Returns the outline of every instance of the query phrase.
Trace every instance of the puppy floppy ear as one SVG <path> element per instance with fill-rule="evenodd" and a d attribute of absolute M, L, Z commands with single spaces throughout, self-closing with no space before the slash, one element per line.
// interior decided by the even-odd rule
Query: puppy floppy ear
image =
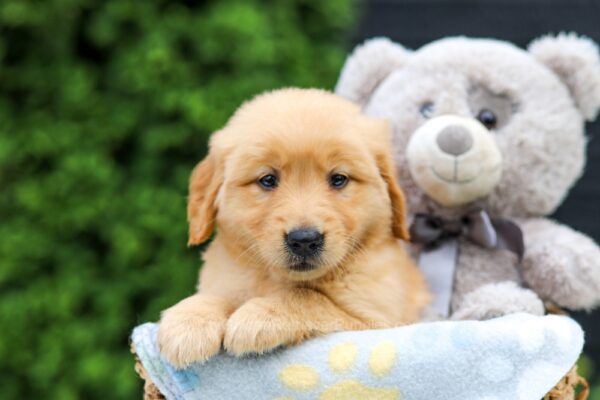
<path fill-rule="evenodd" d="M 555 37 L 551 36 L 544 36 L 532 42 L 528 47 L 529 52 L 540 62 L 552 70 L 567 87 L 583 117 L 588 120 L 594 120 L 600 108 L 600 57 L 597 45 L 590 38 L 580 37 L 573 33 L 567 34 L 562 33 Z"/>
<path fill-rule="evenodd" d="M 380 156 L 378 162 L 381 175 L 386 183 L 391 201 L 392 211 L 392 230 L 395 237 L 407 241 L 411 240 L 407 226 L 406 204 L 404 194 L 397 183 L 394 171 L 394 167 L 390 156 L 387 154 Z"/>
<path fill-rule="evenodd" d="M 346 60 L 335 88 L 335 93 L 352 101 L 358 103 L 361 107 L 365 105 L 379 84 L 393 71 L 406 64 L 410 56 L 410 51 L 386 38 L 381 37 L 371 39 L 366 41 L 361 45 L 355 48 L 351 55 Z"/>
<path fill-rule="evenodd" d="M 208 156 L 195 167 L 191 175 L 189 185 L 189 192 L 187 212 L 189 227 L 189 235 L 188 246 L 197 245 L 202 243 L 209 239 L 214 229 L 216 222 L 217 208 L 215 203 L 218 193 L 223 182 L 223 176 L 222 165 L 217 162 L 217 158 L 211 150 Z"/>
<path fill-rule="evenodd" d="M 392 230 L 395 237 L 407 241 L 411 240 L 407 225 L 407 217 L 405 196 L 396 179 L 394 162 L 393 162 L 390 150 L 392 145 L 390 137 L 390 127 L 388 121 L 378 120 L 371 120 L 370 122 L 375 125 L 375 130 L 376 134 L 370 135 L 371 148 L 374 153 L 378 168 L 381 176 L 386 184 L 389 197 L 391 201 L 392 213 Z"/>

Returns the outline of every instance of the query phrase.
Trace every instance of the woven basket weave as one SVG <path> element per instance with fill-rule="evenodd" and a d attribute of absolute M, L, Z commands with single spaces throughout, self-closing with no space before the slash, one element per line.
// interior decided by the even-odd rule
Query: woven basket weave
<path fill-rule="evenodd" d="M 131 350 L 135 357 L 135 370 L 138 375 L 144 380 L 144 391 L 143 400 L 156 400 L 165 399 L 153 382 L 151 380 L 141 362 L 135 352 L 135 348 L 132 346 Z"/>
<path fill-rule="evenodd" d="M 577 365 L 575 365 L 555 387 L 545 396 L 543 400 L 586 400 L 589 395 L 589 385 L 585 378 L 580 376 L 577 371 Z M 580 393 L 577 393 L 578 389 Z"/>

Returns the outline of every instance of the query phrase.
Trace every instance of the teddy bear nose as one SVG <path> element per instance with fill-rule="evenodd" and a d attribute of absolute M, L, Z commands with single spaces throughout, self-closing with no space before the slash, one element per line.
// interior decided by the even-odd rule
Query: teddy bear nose
<path fill-rule="evenodd" d="M 449 125 L 439 132 L 436 140 L 439 148 L 446 153 L 454 156 L 458 156 L 463 154 L 470 150 L 473 146 L 473 139 L 470 133 L 466 128 L 459 125 Z"/>

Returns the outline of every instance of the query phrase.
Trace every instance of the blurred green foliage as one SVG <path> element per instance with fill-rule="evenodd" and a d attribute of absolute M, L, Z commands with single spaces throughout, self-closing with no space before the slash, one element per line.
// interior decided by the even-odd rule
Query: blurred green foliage
<path fill-rule="evenodd" d="M 187 178 L 194 164 L 203 157 L 210 132 L 219 128 L 242 101 L 265 89 L 294 85 L 332 87 L 345 56 L 344 35 L 354 18 L 351 0 L 142 1 L 134 0 L 3 0 L 0 4 L 0 391 L 1 399 L 49 399 L 140 398 L 142 386 L 133 371 L 133 359 L 129 353 L 128 334 L 137 323 L 157 319 L 160 311 L 194 291 L 199 263 L 197 250 L 187 250 L 185 209 Z"/>
<path fill-rule="evenodd" d="M 597 369 L 597 366 L 592 358 L 584 354 L 580 358 L 577 363 L 578 367 L 578 373 L 583 377 L 589 381 L 590 385 L 590 393 L 589 400 L 600 400 L 600 376 Z"/>

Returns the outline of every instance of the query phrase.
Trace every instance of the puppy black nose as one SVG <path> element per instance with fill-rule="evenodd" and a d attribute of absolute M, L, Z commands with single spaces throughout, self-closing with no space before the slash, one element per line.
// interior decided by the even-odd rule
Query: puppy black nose
<path fill-rule="evenodd" d="M 314 228 L 302 228 L 300 229 L 294 229 L 287 234 L 285 240 L 289 251 L 298 256 L 303 257 L 310 257 L 315 255 L 322 249 L 324 241 L 324 235 Z"/>

